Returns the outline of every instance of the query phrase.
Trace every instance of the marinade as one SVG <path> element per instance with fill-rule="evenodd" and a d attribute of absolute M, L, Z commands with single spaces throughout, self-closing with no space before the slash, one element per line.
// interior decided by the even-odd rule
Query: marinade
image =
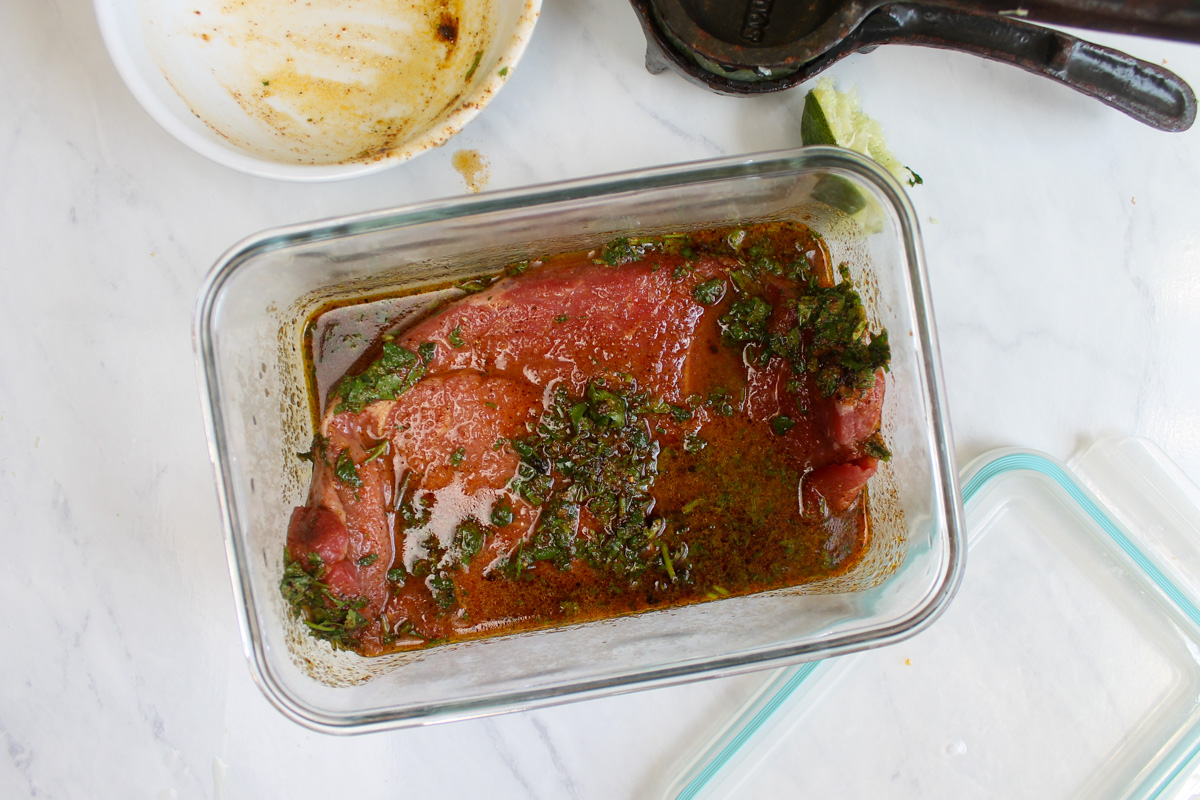
<path fill-rule="evenodd" d="M 455 287 L 451 297 L 417 319 L 381 325 L 383 332 L 326 392 L 311 452 L 313 479 L 307 502 L 292 513 L 286 548 L 282 594 L 315 637 L 369 655 L 662 608 L 802 584 L 846 572 L 860 558 L 871 532 L 864 492 L 880 460 L 890 457 L 880 427 L 889 354 L 886 331 L 873 329 L 845 264 L 833 267 L 820 236 L 796 222 L 774 222 L 648 238 L 621 237 L 600 248 L 523 262 Z M 391 298 L 322 314 L 375 320 L 404 305 Z M 314 372 L 322 362 L 323 316 L 312 319 Z"/>

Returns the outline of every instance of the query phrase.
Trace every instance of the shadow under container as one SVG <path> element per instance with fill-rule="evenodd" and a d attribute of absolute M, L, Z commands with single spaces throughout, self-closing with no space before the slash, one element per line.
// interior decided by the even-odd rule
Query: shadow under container
<path fill-rule="evenodd" d="M 874 162 L 841 149 L 814 147 L 709 161 L 466 197 L 268 231 L 238 244 L 215 265 L 197 299 L 195 338 L 209 438 L 244 646 L 255 678 L 270 701 L 288 717 L 319 731 L 354 733 L 475 717 L 816 659 L 896 642 L 926 627 L 942 612 L 957 588 L 964 561 L 962 514 L 921 244 L 913 210 L 900 185 Z M 295 455 L 310 448 L 314 421 L 304 357 L 304 325 L 313 312 L 334 301 L 442 286 L 497 270 L 512 262 L 601 246 L 619 235 L 647 236 L 773 220 L 796 220 L 815 230 L 827 243 L 834 264 L 847 263 L 874 326 L 887 327 L 892 353 L 882 431 L 893 456 L 869 483 L 870 543 L 863 559 L 849 573 L 825 581 L 683 607 L 365 659 L 314 640 L 291 615 L 279 591 L 289 513 L 305 501 L 311 468 Z"/>

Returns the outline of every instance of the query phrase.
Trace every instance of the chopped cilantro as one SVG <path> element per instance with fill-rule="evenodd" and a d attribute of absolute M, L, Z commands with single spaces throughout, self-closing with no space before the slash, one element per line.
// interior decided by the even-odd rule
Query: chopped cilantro
<path fill-rule="evenodd" d="M 484 290 L 491 286 L 497 279 L 495 276 L 486 276 L 477 278 L 463 280 L 455 283 L 455 287 L 469 294 L 479 292 Z"/>
<path fill-rule="evenodd" d="M 309 451 L 295 454 L 299 459 L 314 463 L 318 457 L 325 461 L 328 443 L 328 439 L 317 432 L 314 436 L 312 446 Z"/>
<path fill-rule="evenodd" d="M 465 457 L 465 448 L 460 446 L 451 453 L 449 460 L 450 465 L 456 467 L 462 464 Z"/>
<path fill-rule="evenodd" d="M 367 457 L 363 463 L 366 464 L 388 453 L 390 442 L 385 439 L 366 452 Z"/>
<path fill-rule="evenodd" d="M 797 317 L 797 325 L 783 333 L 771 332 L 769 326 L 774 310 L 767 301 L 758 296 L 741 294 L 719 320 L 723 341 L 730 346 L 757 345 L 757 363 L 764 367 L 773 356 L 786 359 L 795 374 L 809 373 L 823 396 L 846 400 L 860 398 L 874 385 L 876 372 L 889 366 L 890 354 L 886 329 L 871 336 L 864 306 L 843 264 L 841 281 L 834 286 L 820 286 L 803 281 L 804 293 L 791 302 Z M 797 393 L 801 385 L 794 377 L 784 386 L 790 393 Z M 795 269 L 802 271 L 810 269 L 806 261 L 795 261 Z"/>
<path fill-rule="evenodd" d="M 448 609 L 456 603 L 456 588 L 452 578 L 448 575 L 439 572 L 432 575 L 427 581 L 435 601 L 443 610 Z"/>
<path fill-rule="evenodd" d="M 603 247 L 600 252 L 598 260 L 609 266 L 617 266 L 635 260 L 644 254 L 646 248 L 640 247 L 627 237 L 619 237 Z"/>
<path fill-rule="evenodd" d="M 721 328 L 723 341 L 727 344 L 733 345 L 760 341 L 766 337 L 768 323 L 773 311 L 772 305 L 760 297 L 740 297 L 734 300 L 728 312 L 719 318 L 718 323 Z"/>
<path fill-rule="evenodd" d="M 877 432 L 875 434 L 862 443 L 863 450 L 867 455 L 883 461 L 889 461 L 891 457 L 891 453 L 883 441 L 881 434 Z"/>
<path fill-rule="evenodd" d="M 454 534 L 454 547 L 462 563 L 468 563 L 481 551 L 486 538 L 487 530 L 474 517 L 468 517 L 456 526 Z"/>
<path fill-rule="evenodd" d="M 461 326 L 455 326 L 446 337 L 451 346 L 455 348 L 460 348 L 464 346 L 465 342 L 462 337 Z"/>
<path fill-rule="evenodd" d="M 783 415 L 779 415 L 770 420 L 770 424 L 772 429 L 777 436 L 784 436 L 796 423 L 790 418 Z"/>
<path fill-rule="evenodd" d="M 673 405 L 669 406 L 670 413 L 674 420 L 678 422 L 683 422 L 689 420 L 693 417 L 693 413 L 690 409 L 683 407 Z"/>
<path fill-rule="evenodd" d="M 361 632 L 369 622 L 360 612 L 367 604 L 367 598 L 359 596 L 347 597 L 337 595 L 321 580 L 326 569 L 318 554 L 310 553 L 308 569 L 285 552 L 285 568 L 280 587 L 283 598 L 290 606 L 294 615 L 302 620 L 314 637 L 328 641 L 337 649 L 351 649 L 358 646 Z"/>
<path fill-rule="evenodd" d="M 501 498 L 493 507 L 490 516 L 490 520 L 493 525 L 498 528 L 502 528 L 512 523 L 514 518 L 513 508 L 507 499 Z"/>
<path fill-rule="evenodd" d="M 660 548 L 664 565 L 670 579 L 673 583 L 677 580 L 671 555 L 666 543 L 660 543 Z"/>
<path fill-rule="evenodd" d="M 720 301 L 725 293 L 726 286 L 724 280 L 720 278 L 715 278 L 710 280 L 696 285 L 693 290 L 693 295 L 695 300 L 702 305 L 712 305 Z"/>
<path fill-rule="evenodd" d="M 340 398 L 340 402 L 334 409 L 335 413 L 359 413 L 372 402 L 396 399 L 414 386 L 425 374 L 426 366 L 415 353 L 386 341 L 382 346 L 383 352 L 381 357 L 356 376 L 348 377 L 337 383 L 331 395 Z"/>
<path fill-rule="evenodd" d="M 363 483 L 357 471 L 355 463 L 347 451 L 343 450 L 339 455 L 335 463 L 334 473 L 338 480 L 344 484 L 356 489 L 361 487 Z"/>
<path fill-rule="evenodd" d="M 671 407 L 660 398 L 652 398 L 634 408 L 637 413 L 666 414 L 670 412 Z"/>
<path fill-rule="evenodd" d="M 620 428 L 625 426 L 627 415 L 627 405 L 625 399 L 616 393 L 601 387 L 595 382 L 590 382 L 587 388 L 586 393 L 588 403 L 587 408 L 592 421 L 599 425 Z"/>
<path fill-rule="evenodd" d="M 565 570 L 575 557 L 581 557 L 594 567 L 634 580 L 649 566 L 642 552 L 649 540 L 648 516 L 654 502 L 649 492 L 657 475 L 658 446 L 638 410 L 647 404 L 649 398 L 625 385 L 590 383 L 583 398 L 572 397 L 560 386 L 532 436 L 513 442 L 521 462 L 511 486 L 522 498 L 541 509 L 533 534 L 502 566 L 502 573 L 514 577 L 538 562 L 547 561 Z M 585 507 L 598 526 L 592 537 L 578 537 L 579 513 Z"/>

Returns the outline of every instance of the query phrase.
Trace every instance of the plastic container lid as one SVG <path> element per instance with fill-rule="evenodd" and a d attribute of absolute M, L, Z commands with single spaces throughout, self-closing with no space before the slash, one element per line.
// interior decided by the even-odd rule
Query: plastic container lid
<path fill-rule="evenodd" d="M 1200 494 L 1151 442 L 1101 440 L 1068 467 L 1043 454 L 1019 450 L 995 450 L 963 470 L 963 495 L 971 547 L 962 589 L 942 619 L 923 634 L 897 645 L 777 671 L 717 736 L 704 745 L 667 791 L 667 798 L 744 796 L 1114 798 L 1187 796 L 1198 787 L 1193 773 L 1200 745 Z"/>

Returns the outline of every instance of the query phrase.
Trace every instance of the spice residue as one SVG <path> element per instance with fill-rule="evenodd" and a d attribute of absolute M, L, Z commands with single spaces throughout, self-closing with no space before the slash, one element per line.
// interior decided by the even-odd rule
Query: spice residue
<path fill-rule="evenodd" d="M 488 163 L 477 150 L 464 149 L 456 151 L 452 157 L 452 166 L 462 176 L 471 192 L 477 193 L 485 187 L 490 176 Z"/>
<path fill-rule="evenodd" d="M 376 160 L 428 128 L 461 98 L 472 80 L 474 67 L 493 35 L 492 3 L 458 0 L 258 0 L 203 0 L 185 19 L 151 20 L 169 31 L 170 56 L 157 58 L 168 80 L 203 121 L 232 142 L 266 157 L 310 164 Z"/>

